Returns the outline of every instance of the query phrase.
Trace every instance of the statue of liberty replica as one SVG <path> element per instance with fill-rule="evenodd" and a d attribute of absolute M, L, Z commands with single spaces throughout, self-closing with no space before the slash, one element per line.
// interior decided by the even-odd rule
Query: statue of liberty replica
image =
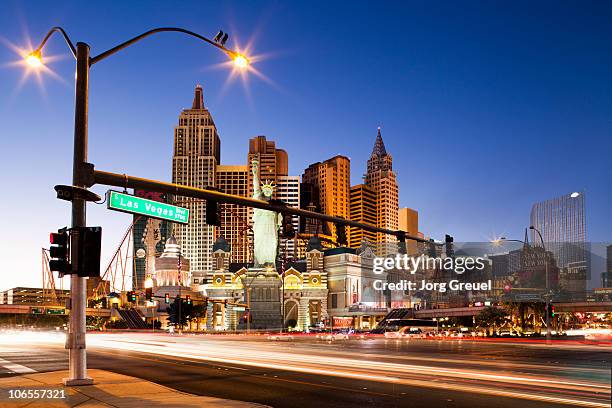
<path fill-rule="evenodd" d="M 255 208 L 253 215 L 254 249 L 254 263 L 256 267 L 270 266 L 274 267 L 278 250 L 278 242 L 279 230 L 282 223 L 282 215 L 275 212 Z M 269 201 L 273 194 L 273 190 L 274 186 L 270 183 L 265 183 L 260 186 L 259 171 L 259 163 L 257 159 L 252 160 L 253 188 L 253 198 L 264 201 Z"/>
<path fill-rule="evenodd" d="M 242 278 L 245 294 L 244 299 L 249 305 L 250 327 L 243 323 L 239 324 L 239 328 L 244 329 L 248 327 L 252 329 L 280 329 L 282 325 L 281 298 L 281 278 L 276 270 L 276 260 L 279 244 L 279 231 L 282 224 L 282 215 L 276 212 L 254 208 L 252 223 L 254 251 L 254 266 L 247 269 L 247 276 Z M 274 186 L 270 182 L 261 183 L 259 172 L 259 163 L 257 159 L 253 159 L 252 164 L 253 186 L 253 198 L 264 201 L 269 201 L 274 193 Z"/>

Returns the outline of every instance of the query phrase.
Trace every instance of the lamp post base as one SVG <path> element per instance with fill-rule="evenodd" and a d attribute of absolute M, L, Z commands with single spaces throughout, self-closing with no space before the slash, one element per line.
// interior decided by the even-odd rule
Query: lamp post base
<path fill-rule="evenodd" d="M 92 378 L 87 377 L 82 379 L 78 379 L 64 378 L 62 381 L 65 386 L 78 386 L 93 385 L 94 382 Z"/>

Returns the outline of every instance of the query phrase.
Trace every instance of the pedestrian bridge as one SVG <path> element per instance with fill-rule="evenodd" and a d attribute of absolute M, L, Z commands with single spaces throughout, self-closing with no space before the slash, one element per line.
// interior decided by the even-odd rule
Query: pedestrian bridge
<path fill-rule="evenodd" d="M 553 302 L 556 313 L 569 312 L 598 313 L 607 313 L 612 312 L 612 302 Z M 415 318 L 453 317 L 470 316 L 478 315 L 486 306 L 467 307 L 419 310 L 415 311 Z M 494 306 L 499 308 L 503 308 L 503 306 Z"/>
<path fill-rule="evenodd" d="M 56 305 L 34 306 L 10 304 L 0 304 L 0 314 L 20 314 L 43 315 L 69 315 L 69 310 L 62 306 Z M 107 317 L 111 317 L 111 309 L 91 308 L 87 308 L 86 313 L 87 316 Z"/>

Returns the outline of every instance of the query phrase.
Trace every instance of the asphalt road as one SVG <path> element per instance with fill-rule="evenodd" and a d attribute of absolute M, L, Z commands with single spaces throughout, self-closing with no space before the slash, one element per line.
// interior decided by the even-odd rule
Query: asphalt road
<path fill-rule="evenodd" d="M 189 393 L 263 403 L 275 407 L 505 407 L 582 406 L 603 407 L 610 406 L 610 359 L 612 348 L 604 347 L 517 345 L 463 341 L 395 340 L 381 339 L 326 342 L 314 339 L 271 341 L 264 337 L 254 338 L 214 336 L 177 336 L 138 334 L 97 334 L 88 337 L 89 366 L 142 378 Z M 14 341 L 0 335 L 0 376 L 13 375 L 29 370 L 44 371 L 67 369 L 67 353 L 58 339 L 28 339 L 16 336 Z"/>

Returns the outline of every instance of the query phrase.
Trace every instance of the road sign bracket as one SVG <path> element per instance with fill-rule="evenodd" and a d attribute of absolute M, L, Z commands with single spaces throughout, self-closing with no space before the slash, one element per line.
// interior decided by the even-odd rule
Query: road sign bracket
<path fill-rule="evenodd" d="M 57 198 L 67 201 L 73 201 L 76 199 L 82 199 L 86 201 L 96 202 L 101 200 L 100 196 L 93 192 L 81 187 L 65 185 L 57 185 L 53 188 L 57 191 Z"/>

